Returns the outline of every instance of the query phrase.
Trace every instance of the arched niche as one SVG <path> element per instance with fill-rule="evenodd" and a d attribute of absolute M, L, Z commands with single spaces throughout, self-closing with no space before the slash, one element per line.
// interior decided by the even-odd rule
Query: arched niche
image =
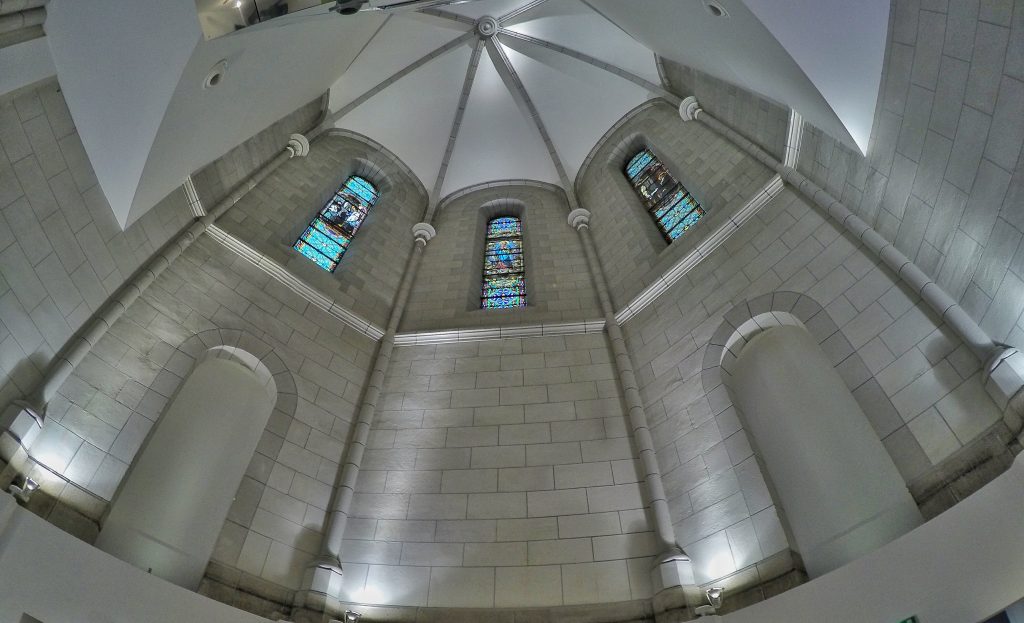
<path fill-rule="evenodd" d="M 273 413 L 281 413 L 294 402 L 294 382 L 281 361 L 260 341 L 235 331 L 231 344 L 224 344 L 224 335 L 217 329 L 194 336 L 182 346 L 194 355 L 194 362 L 138 454 L 114 498 L 96 544 L 101 549 L 180 586 L 194 591 L 202 578 L 235 495 Z"/>
<path fill-rule="evenodd" d="M 809 576 L 816 577 L 844 565 L 910 531 L 922 522 L 922 517 L 902 477 L 871 424 L 820 344 L 833 333 L 819 304 L 804 295 L 782 292 L 745 302 L 728 312 L 705 355 L 704 385 L 720 384 L 743 424 L 781 514 L 791 544 L 801 555 Z M 819 321 L 808 326 L 803 320 L 818 317 Z"/>

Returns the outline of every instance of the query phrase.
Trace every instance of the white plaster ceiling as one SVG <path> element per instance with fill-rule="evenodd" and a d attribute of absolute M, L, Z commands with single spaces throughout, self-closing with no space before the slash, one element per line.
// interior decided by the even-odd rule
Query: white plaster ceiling
<path fill-rule="evenodd" d="M 365 13 L 345 19 L 327 14 L 327 5 L 277 19 L 208 41 L 203 40 L 194 0 L 135 0 L 128 11 L 119 0 L 51 0 L 48 5 L 47 37 L 61 87 L 91 163 L 117 222 L 125 228 L 182 184 L 186 177 L 294 110 L 324 93 L 341 75 L 387 17 L 378 13 Z M 223 58 L 229 66 L 220 85 L 210 90 L 202 87 L 207 72 Z"/>
<path fill-rule="evenodd" d="M 362 12 L 353 16 L 328 15 L 326 4 L 205 42 L 201 36 L 194 0 L 137 0 L 129 13 L 115 0 L 50 0 L 47 28 L 56 69 L 83 143 L 118 222 L 126 227 L 182 183 L 184 178 L 329 88 L 333 125 L 358 131 L 378 141 L 405 161 L 437 199 L 466 186 L 507 178 L 571 183 L 588 152 L 613 123 L 634 106 L 660 94 L 655 52 L 796 108 L 808 120 L 849 145 L 865 149 L 877 97 L 889 4 L 887 0 L 821 1 L 721 0 L 730 17 L 714 18 L 704 9 L 704 0 L 479 0 L 416 12 Z M 499 18 L 513 11 L 521 11 L 500 24 L 513 34 L 500 33 L 484 46 L 475 70 L 467 72 L 477 41 L 473 21 L 485 14 Z M 227 59 L 229 69 L 220 87 L 203 90 L 202 79 L 219 59 Z M 632 75 L 629 79 L 594 64 L 608 63 Z M 467 105 L 457 127 L 453 125 L 463 94 Z M 546 128 L 553 150 L 546 145 L 541 127 Z M 557 172 L 556 158 L 566 173 L 564 180 Z"/>
<path fill-rule="evenodd" d="M 539 3 L 522 0 L 477 0 L 441 7 L 441 14 L 395 13 L 330 91 L 334 125 L 371 136 L 405 161 L 429 190 L 444 170 L 435 200 L 471 185 L 503 179 L 534 179 L 561 184 L 550 154 L 514 79 L 502 78 L 503 61 L 485 46 L 476 70 L 467 72 L 476 36 L 460 37 L 475 30 L 471 21 L 487 15 L 500 19 L 501 28 L 551 43 L 621 69 L 642 80 L 631 80 L 557 49 L 500 33 L 492 40 L 507 59 L 537 111 L 570 184 L 595 143 L 625 112 L 658 95 L 637 82 L 660 85 L 655 52 L 798 109 L 806 119 L 854 148 L 866 150 L 877 97 L 888 10 L 888 0 L 865 0 L 854 9 L 836 0 L 802 0 L 786 7 L 764 0 L 742 0 L 721 0 L 730 17 L 713 18 L 699 0 L 549 0 Z M 455 83 L 470 88 L 463 119 L 456 129 L 452 125 L 462 89 Z M 425 64 L 422 59 L 452 41 L 455 47 Z M 443 156 L 452 133 L 456 139 L 446 170 Z M 450 91 L 448 108 L 430 89 Z M 388 78 L 404 70 L 410 73 L 389 85 Z M 525 6 L 527 10 L 505 20 L 501 17 Z"/>

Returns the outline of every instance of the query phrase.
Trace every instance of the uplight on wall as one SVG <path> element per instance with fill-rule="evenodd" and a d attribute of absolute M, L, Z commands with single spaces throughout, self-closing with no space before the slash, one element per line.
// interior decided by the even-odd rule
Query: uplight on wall
<path fill-rule="evenodd" d="M 15 497 L 18 502 L 22 504 L 27 504 L 33 492 L 39 488 L 39 484 L 32 479 L 26 476 L 21 476 L 9 485 L 8 492 Z"/>
<path fill-rule="evenodd" d="M 709 604 L 700 606 L 694 609 L 694 613 L 699 617 L 715 615 L 718 609 L 722 606 L 725 590 L 721 587 L 711 587 L 705 591 L 705 595 Z"/>

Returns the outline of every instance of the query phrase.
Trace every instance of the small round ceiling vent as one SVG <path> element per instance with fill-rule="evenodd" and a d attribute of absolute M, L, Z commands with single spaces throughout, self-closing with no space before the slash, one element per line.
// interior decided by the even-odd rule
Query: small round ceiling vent
<path fill-rule="evenodd" d="M 227 69 L 227 64 L 226 60 L 221 60 L 212 67 L 204 79 L 204 89 L 212 88 L 217 86 L 222 82 Z"/>
<path fill-rule="evenodd" d="M 718 2 L 714 0 L 704 0 L 704 6 L 706 11 L 710 14 L 715 17 L 725 18 L 729 17 L 728 11 Z"/>

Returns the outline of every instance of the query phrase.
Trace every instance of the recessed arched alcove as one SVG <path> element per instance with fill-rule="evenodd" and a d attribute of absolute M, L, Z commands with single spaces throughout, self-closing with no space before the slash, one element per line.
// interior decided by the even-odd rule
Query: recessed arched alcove
<path fill-rule="evenodd" d="M 278 389 L 271 372 L 257 356 L 237 347 L 220 345 L 203 352 L 177 391 L 138 455 L 113 501 L 96 546 L 122 559 L 188 589 L 197 589 L 237 488 L 257 446 L 278 399 Z"/>
<path fill-rule="evenodd" d="M 784 523 L 791 546 L 801 554 L 808 573 L 814 577 L 833 570 L 911 530 L 922 522 L 920 513 L 890 455 L 821 345 L 835 335 L 827 313 L 812 299 L 802 294 L 782 292 L 742 303 L 728 312 L 705 353 L 703 382 L 720 387 L 718 394 L 731 403 L 744 427 Z"/>
<path fill-rule="evenodd" d="M 269 453 L 263 441 L 269 431 L 286 431 L 296 416 L 296 384 L 286 363 L 262 340 L 239 330 L 213 329 L 192 335 L 177 347 L 158 376 L 160 389 L 171 397 L 113 496 L 97 546 L 135 565 L 194 590 L 206 570 L 208 561 L 238 536 L 235 500 L 253 498 L 252 479 L 242 477 L 253 469 L 257 454 L 262 457 Z"/>

